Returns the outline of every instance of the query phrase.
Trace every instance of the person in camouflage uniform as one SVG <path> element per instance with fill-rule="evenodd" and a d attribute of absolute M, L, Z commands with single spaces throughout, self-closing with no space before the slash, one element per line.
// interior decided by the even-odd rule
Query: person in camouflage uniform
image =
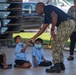
<path fill-rule="evenodd" d="M 74 49 L 76 41 L 76 26 L 75 27 L 74 32 L 71 34 L 70 39 L 71 40 L 70 45 L 70 56 L 66 59 L 70 60 L 74 60 L 74 56 L 73 58 L 74 53 Z M 70 7 L 68 11 L 68 15 L 72 16 L 74 18 L 75 24 L 76 25 L 76 0 L 74 0 L 74 5 Z"/>
<path fill-rule="evenodd" d="M 48 26 L 49 24 L 50 26 L 50 22 L 52 24 L 51 29 L 51 35 L 53 39 L 52 42 L 52 52 L 53 62 L 54 66 L 50 67 L 50 69 L 46 69 L 46 72 L 51 73 L 59 73 L 62 71 L 60 70 L 65 70 L 64 59 L 63 61 L 64 56 L 63 58 L 63 52 L 64 46 L 67 40 L 73 31 L 75 26 L 75 24 L 72 18 L 64 12 L 58 8 L 52 5 L 46 5 L 45 7 L 45 4 L 41 2 L 39 2 L 36 6 L 36 11 L 37 11 L 39 15 L 43 15 L 44 13 L 44 19 L 43 26 L 41 26 L 40 30 L 29 40 L 33 42 L 36 38 L 44 32 Z M 55 25 L 57 28 L 57 33 L 56 35 L 54 31 L 55 29 Z"/>

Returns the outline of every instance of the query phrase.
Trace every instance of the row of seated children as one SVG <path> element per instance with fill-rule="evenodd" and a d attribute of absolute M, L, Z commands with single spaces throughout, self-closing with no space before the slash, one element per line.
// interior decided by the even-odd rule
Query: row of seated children
<path fill-rule="evenodd" d="M 30 42 L 28 39 L 25 44 L 24 42 L 23 44 L 23 41 L 21 37 L 22 36 L 17 35 L 14 39 L 15 43 L 16 41 L 15 54 L 15 63 L 14 67 L 19 68 L 29 68 L 33 65 L 32 64 L 33 64 L 34 67 L 41 66 L 51 66 L 52 64 L 52 62 L 45 59 L 44 56 L 44 51 L 42 46 L 43 40 L 40 38 L 36 39 L 34 45 L 34 46 L 32 50 L 32 63 L 31 65 L 31 62 L 27 60 L 27 49 L 28 45 Z"/>

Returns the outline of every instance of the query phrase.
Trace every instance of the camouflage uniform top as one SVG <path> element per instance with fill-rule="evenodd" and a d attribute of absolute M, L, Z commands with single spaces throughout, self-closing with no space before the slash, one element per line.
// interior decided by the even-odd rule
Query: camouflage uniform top
<path fill-rule="evenodd" d="M 74 7 L 75 6 L 71 6 L 68 11 L 68 15 L 72 16 L 74 20 L 75 22 L 76 20 L 76 11 Z M 73 31 L 76 31 L 76 27 L 75 25 L 75 30 Z"/>

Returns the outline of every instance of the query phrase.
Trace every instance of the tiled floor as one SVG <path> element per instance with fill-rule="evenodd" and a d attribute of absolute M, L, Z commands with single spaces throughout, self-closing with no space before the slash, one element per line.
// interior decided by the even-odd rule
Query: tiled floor
<path fill-rule="evenodd" d="M 68 61 L 67 58 L 69 54 L 69 51 L 64 51 L 64 61 L 66 68 L 66 70 L 61 72 L 62 73 L 52 73 L 54 74 L 50 73 L 46 73 L 45 70 L 46 68 L 50 68 L 48 67 L 40 67 L 34 68 L 32 67 L 29 69 L 16 68 L 12 67 L 12 69 L 6 69 L 8 70 L 2 69 L 0 69 L 0 75 L 76 75 L 76 53 L 74 53 L 74 57 L 75 57 L 74 61 Z M 14 64 L 14 48 L 2 48 L 1 50 L 0 48 L 0 52 L 5 52 L 7 56 L 7 61 L 8 65 L 10 62 L 13 66 Z M 46 59 L 47 59 L 52 61 L 51 52 L 51 50 L 47 49 L 45 49 L 45 55 Z M 33 48 L 29 47 L 28 50 L 28 59 L 31 61 L 32 60 L 31 55 L 31 49 Z"/>

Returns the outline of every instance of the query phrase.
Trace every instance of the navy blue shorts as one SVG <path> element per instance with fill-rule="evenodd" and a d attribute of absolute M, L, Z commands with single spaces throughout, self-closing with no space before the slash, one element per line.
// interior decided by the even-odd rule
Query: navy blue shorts
<path fill-rule="evenodd" d="M 28 63 L 30 61 L 20 60 L 15 60 L 15 63 L 18 65 L 23 65 L 24 63 Z"/>
<path fill-rule="evenodd" d="M 38 66 L 51 66 L 52 64 L 52 62 L 50 61 L 44 62 L 46 61 L 42 61 Z"/>

